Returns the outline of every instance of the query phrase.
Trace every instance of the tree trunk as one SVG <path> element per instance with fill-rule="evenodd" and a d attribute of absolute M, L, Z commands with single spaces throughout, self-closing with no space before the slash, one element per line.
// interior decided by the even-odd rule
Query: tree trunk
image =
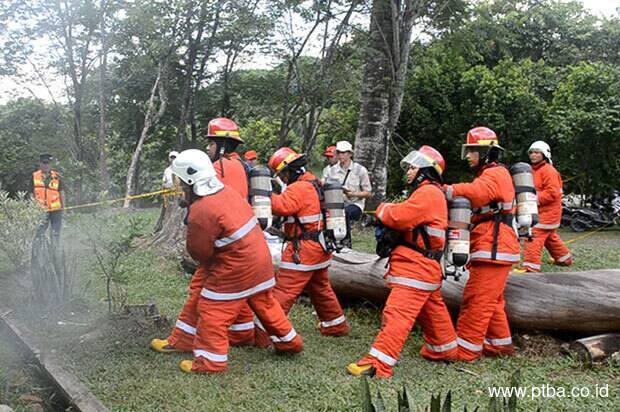
<path fill-rule="evenodd" d="M 104 2 L 102 2 L 102 14 L 100 23 L 100 27 L 102 46 L 101 55 L 99 85 L 99 107 L 100 109 L 98 139 L 99 153 L 99 166 L 101 178 L 101 186 L 102 190 L 107 196 L 110 190 L 110 177 L 107 162 L 106 147 L 105 147 L 107 136 L 107 123 L 106 112 L 107 108 L 106 81 L 108 45 L 106 29 L 105 28 L 105 19 Z"/>
<path fill-rule="evenodd" d="M 373 196 L 367 203 L 367 207 L 372 209 L 385 198 L 387 186 L 387 171 L 389 147 L 392 135 L 400 114 L 404 90 L 404 85 L 411 42 L 411 31 L 416 14 L 413 9 L 414 1 L 396 1 L 374 0 L 371 15 L 369 47 L 366 53 L 361 96 L 361 104 L 357 131 L 355 141 L 355 159 L 369 170 L 373 186 Z"/>
<path fill-rule="evenodd" d="M 224 2 L 220 0 L 215 7 L 212 32 L 211 36 L 208 40 L 198 73 L 194 68 L 202 41 L 203 32 L 207 21 L 207 6 L 209 2 L 202 2 L 198 21 L 196 25 L 198 29 L 195 38 L 192 38 L 193 30 L 188 30 L 189 46 L 187 53 L 186 71 L 183 86 L 180 115 L 177 131 L 177 141 L 178 149 L 181 150 L 186 147 L 186 130 L 188 123 L 194 125 L 193 113 L 193 102 L 195 93 L 197 92 L 206 66 L 206 62 L 212 51 L 212 47 L 213 39 L 219 27 L 219 16 Z M 192 140 L 194 140 L 194 130 L 192 130 Z"/>
<path fill-rule="evenodd" d="M 511 274 L 505 289 L 506 311 L 512 328 L 531 330 L 560 330 L 591 334 L 596 333 L 617 332 L 620 328 L 620 270 L 605 269 L 582 272 L 544 273 L 530 274 Z M 369 300 L 383 304 L 389 293 L 389 289 L 383 281 L 386 260 L 366 253 L 351 252 L 346 254 L 335 254 L 329 272 L 331 282 L 337 294 L 348 298 Z M 467 278 L 461 278 L 458 282 L 450 279 L 443 282 L 442 294 L 449 308 L 454 312 L 458 312 Z"/>
<path fill-rule="evenodd" d="M 136 182 L 138 178 L 138 166 L 145 141 L 151 128 L 155 125 L 163 115 L 166 109 L 167 104 L 166 85 L 167 69 L 168 63 L 167 58 L 159 65 L 157 77 L 154 83 L 149 99 L 143 127 L 136 147 L 132 156 L 131 162 L 127 173 L 126 186 L 126 194 L 123 207 L 128 209 L 131 205 L 130 196 L 134 194 L 134 187 L 136 187 Z M 156 112 L 156 99 L 159 94 L 159 107 Z"/>

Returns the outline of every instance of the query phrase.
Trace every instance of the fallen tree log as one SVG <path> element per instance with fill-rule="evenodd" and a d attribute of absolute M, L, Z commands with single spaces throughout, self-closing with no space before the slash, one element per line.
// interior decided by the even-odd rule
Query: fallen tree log
<path fill-rule="evenodd" d="M 582 333 L 603 333 L 620 331 L 620 270 L 605 269 L 582 272 L 545 273 L 531 274 L 511 274 L 505 289 L 506 309 L 512 328 L 530 330 L 558 330 Z M 385 270 L 386 260 L 369 254 L 352 251 L 345 254 L 335 254 L 329 273 L 333 288 L 339 296 L 351 299 L 364 299 L 382 304 L 390 291 L 382 279 Z M 463 276 L 458 282 L 451 279 L 444 281 L 442 291 L 445 300 L 451 311 L 457 311 L 462 299 L 462 292 L 468 277 Z"/>
<path fill-rule="evenodd" d="M 591 365 L 597 362 L 601 362 L 616 353 L 620 353 L 620 334 L 606 334 L 593 336 L 577 340 L 571 343 L 569 350 L 573 351 L 581 361 L 590 365 Z"/>

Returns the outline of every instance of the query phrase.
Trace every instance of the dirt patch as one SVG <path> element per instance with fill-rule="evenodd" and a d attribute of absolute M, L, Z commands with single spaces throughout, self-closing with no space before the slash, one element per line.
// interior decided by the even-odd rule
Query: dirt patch
<path fill-rule="evenodd" d="M 513 337 L 519 353 L 522 357 L 552 357 L 559 356 L 565 353 L 565 348 L 568 344 L 567 342 L 555 337 L 549 335 L 538 333 L 514 333 Z"/>

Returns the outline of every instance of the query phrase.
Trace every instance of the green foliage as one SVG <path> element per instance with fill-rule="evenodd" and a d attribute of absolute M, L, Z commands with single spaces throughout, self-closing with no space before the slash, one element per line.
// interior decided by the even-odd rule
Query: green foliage
<path fill-rule="evenodd" d="M 265 119 L 259 119 L 255 120 L 252 120 L 242 125 L 240 131 L 241 135 L 244 140 L 244 145 L 240 148 L 244 151 L 252 149 L 257 152 L 260 163 L 266 164 L 272 153 L 278 139 L 278 134 L 279 126 L 276 121 L 269 121 Z M 298 143 L 293 145 L 299 147 L 299 139 L 294 140 Z"/>
<path fill-rule="evenodd" d="M 37 228 L 42 222 L 45 216 L 45 212 L 38 202 L 30 197 L 26 192 L 18 192 L 15 198 L 10 197 L 8 192 L 0 189 L 0 252 L 6 256 L 15 271 L 21 272 L 26 270 L 30 262 L 31 251 L 33 242 Z"/>
<path fill-rule="evenodd" d="M 399 193 L 404 187 L 402 172 L 397 162 L 410 150 L 423 144 L 433 145 L 443 153 L 448 165 L 445 178 L 449 182 L 471 179 L 465 164 L 460 158 L 460 148 L 470 127 L 481 125 L 491 127 L 499 134 L 500 144 L 507 149 L 504 159 L 506 163 L 526 160 L 527 147 L 535 140 L 546 140 L 551 146 L 555 165 L 566 178 L 588 174 L 587 178 L 571 181 L 565 188 L 566 192 L 574 191 L 586 194 L 604 194 L 619 185 L 617 156 L 620 139 L 618 91 L 618 53 L 609 49 L 609 39 L 619 39 L 620 20 L 601 19 L 588 14 L 579 3 L 504 0 L 478 3 L 471 11 L 471 17 L 457 27 L 428 43 L 414 45 L 411 54 L 412 67 L 408 76 L 400 121 L 392 147 L 389 172 L 388 193 Z"/>
<path fill-rule="evenodd" d="M 127 220 L 114 220 L 105 222 L 108 231 L 112 231 L 113 237 L 107 239 L 99 237 L 104 232 L 100 226 L 98 231 L 88 232 L 88 236 L 91 244 L 93 253 L 96 259 L 96 269 L 102 276 L 105 281 L 106 299 L 108 303 L 108 311 L 111 313 L 120 311 L 126 303 L 127 299 L 126 285 L 129 273 L 127 268 L 123 263 L 132 250 L 132 242 L 142 234 L 146 221 L 140 217 L 132 217 Z M 95 224 L 100 225 L 101 221 Z M 117 226 L 111 229 L 110 226 Z"/>
<path fill-rule="evenodd" d="M 373 402 L 368 381 L 366 376 L 361 376 L 361 394 L 362 410 L 365 412 L 385 412 L 385 404 L 380 391 L 377 391 L 377 399 Z M 499 397 L 490 397 L 486 412 L 517 412 L 517 397 L 514 390 L 509 398 Z M 441 394 L 431 395 L 430 404 L 426 407 L 418 409 L 420 410 L 428 410 L 431 412 L 452 412 L 452 391 L 448 389 L 444 402 L 441 401 Z M 403 385 L 402 396 L 400 391 L 397 392 L 397 400 L 398 412 L 408 412 L 411 410 L 406 389 Z M 518 388 L 520 385 L 521 372 L 518 368 L 511 376 L 511 388 Z M 466 404 L 463 408 L 465 412 L 469 409 Z M 475 411 L 480 409 L 476 406 Z"/>
<path fill-rule="evenodd" d="M 618 158 L 620 151 L 620 67 L 602 64 L 582 63 L 569 69 L 567 77 L 559 84 L 550 106 L 547 124 L 553 136 L 553 141 L 557 142 L 558 154 L 566 174 L 579 177 L 573 182 L 581 187 L 583 192 L 605 194 L 613 189 L 617 189 L 620 183 L 620 162 Z"/>

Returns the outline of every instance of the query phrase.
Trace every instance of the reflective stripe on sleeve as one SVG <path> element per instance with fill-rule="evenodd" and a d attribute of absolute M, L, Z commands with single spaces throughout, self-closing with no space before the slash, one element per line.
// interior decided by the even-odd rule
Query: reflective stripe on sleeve
<path fill-rule="evenodd" d="M 250 232 L 258 223 L 256 217 L 252 216 L 252 218 L 235 232 L 229 236 L 219 239 L 215 240 L 214 245 L 217 248 L 221 248 L 226 246 L 242 238 Z"/>
<path fill-rule="evenodd" d="M 311 223 L 320 221 L 322 216 L 320 215 L 322 214 L 315 214 L 317 215 L 302 216 L 298 217 L 300 223 Z"/>
<path fill-rule="evenodd" d="M 526 266 L 536 270 L 540 270 L 541 269 L 541 265 L 540 264 L 536 264 L 531 262 L 524 261 L 523 264 L 523 266 Z"/>
<path fill-rule="evenodd" d="M 428 234 L 432 236 L 442 238 L 442 239 L 445 238 L 445 230 L 438 229 L 428 226 L 424 226 L 424 229 L 427 233 Z"/>

